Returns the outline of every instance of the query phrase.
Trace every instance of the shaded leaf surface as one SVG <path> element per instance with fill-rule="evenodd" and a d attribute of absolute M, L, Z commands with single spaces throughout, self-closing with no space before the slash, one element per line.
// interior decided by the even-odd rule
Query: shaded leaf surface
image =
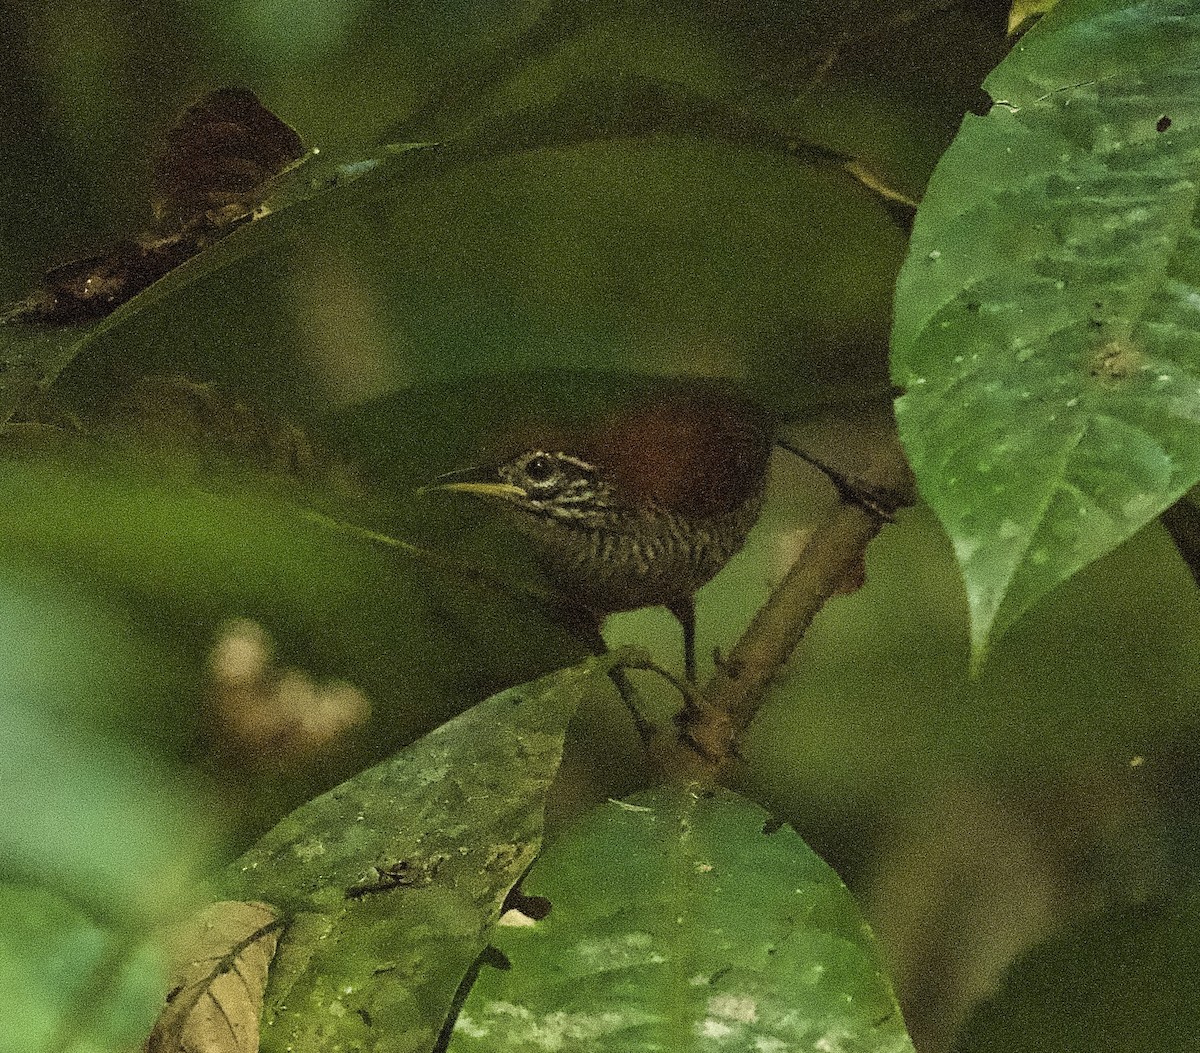
<path fill-rule="evenodd" d="M 79 365 L 74 387 L 86 393 L 113 358 L 153 370 L 240 382 L 243 389 L 309 414 L 325 393 L 305 344 L 362 345 L 382 386 L 519 365 L 634 365 L 646 372 L 727 373 L 730 358 L 768 394 L 787 381 L 781 404 L 795 404 L 814 386 L 837 390 L 859 366 L 882 388 L 882 327 L 902 241 L 879 202 L 850 175 L 836 134 L 810 137 L 784 101 L 794 96 L 792 81 L 824 68 L 826 44 L 835 58 L 856 52 L 836 11 L 811 24 L 780 9 L 749 31 L 735 19 L 679 3 L 667 18 L 638 4 L 615 4 L 580 15 L 549 4 L 537 35 L 553 58 L 544 68 L 505 62 L 434 94 L 428 107 L 396 130 L 401 142 L 437 142 L 437 150 L 389 148 L 374 156 L 312 158 L 264 203 L 271 214 L 176 270 L 111 318 L 84 330 L 0 334 L 31 375 L 11 377 L 21 392 L 48 381 L 84 348 L 103 361 Z M 348 267 L 382 317 L 365 320 L 362 332 L 322 335 L 308 287 L 337 292 Z M 779 85 L 767 84 L 754 53 L 785 30 L 811 65 L 790 69 Z M 615 52 L 615 63 L 584 61 L 597 43 Z M 188 340 L 162 340 L 163 331 L 188 333 Z M 902 17 L 888 8 L 881 25 Z M 645 251 L 649 232 L 659 251 Z"/>
<path fill-rule="evenodd" d="M 1193 890 L 1170 900 L 1119 909 L 1095 917 L 1034 949 L 1010 969 L 1001 992 L 974 1011 L 955 1047 L 955 1053 L 1119 1053 L 1136 1049 L 1161 1053 L 1183 1053 L 1196 1049 L 1197 1021 L 1200 1016 L 1200 990 L 1194 980 L 1200 967 L 1200 951 L 1195 936 L 1200 920 L 1200 895 Z"/>
<path fill-rule="evenodd" d="M 838 3 L 811 3 L 800 9 L 788 2 L 727 3 L 686 0 L 649 4 L 635 0 L 580 5 L 563 0 L 543 4 L 527 27 L 520 16 L 510 21 L 512 38 L 452 71 L 394 131 L 426 138 L 440 128 L 460 128 L 496 122 L 533 100 L 571 89 L 576 78 L 593 76 L 648 77 L 736 106 L 768 120 L 792 138 L 856 156 L 916 192 L 937 156 L 937 142 L 923 142 L 910 126 L 925 127 L 934 112 L 950 113 L 954 123 L 990 62 L 981 57 L 993 39 L 984 26 L 947 5 L 888 0 L 852 10 Z M 914 83 L 938 85 L 934 92 L 913 92 Z M 863 81 L 873 82 L 874 92 L 861 91 Z"/>
<path fill-rule="evenodd" d="M 534 367 L 621 368 L 659 374 L 746 375 L 783 406 L 836 393 L 852 374 L 868 391 L 882 387 L 882 325 L 903 240 L 884 209 L 852 176 L 827 162 L 805 163 L 780 135 L 678 100 L 651 121 L 630 105 L 642 88 L 597 86 L 582 101 L 569 100 L 439 148 L 383 155 L 357 170 L 356 177 L 288 206 L 268 200 L 275 213 L 236 232 L 89 331 L 63 334 L 71 346 L 51 355 L 49 374 L 86 350 L 63 379 L 68 391 L 90 398 L 119 363 L 136 361 L 138 370 L 214 379 L 310 418 L 329 400 L 310 349 L 351 341 L 384 387 Z M 327 273 L 352 260 L 355 297 L 365 297 L 371 311 L 349 335 L 310 299 L 347 278 Z M 162 340 L 165 325 L 189 333 L 187 342 Z M 297 330 L 296 302 L 309 314 L 308 331 Z M 736 142 L 766 138 L 763 149 Z M 653 231 L 655 251 L 647 252 L 647 231 Z M 313 178 L 308 164 L 294 178 Z M 703 131 L 720 121 L 720 136 Z M 30 333 L 31 345 L 50 338 Z"/>
<path fill-rule="evenodd" d="M 767 812 L 728 790 L 700 793 L 684 787 L 665 787 L 602 807 L 546 852 L 523 883 L 521 892 L 550 900 L 550 915 L 532 925 L 498 928 L 492 940 L 511 963 L 511 970 L 483 969 L 458 1018 L 449 1050 L 571 1049 L 581 1051 L 772 1049 L 911 1052 L 911 1045 L 888 981 L 881 973 L 869 930 L 842 881 L 787 827 L 772 828 Z"/>
<path fill-rule="evenodd" d="M 166 1008 L 160 1015 L 148 1040 L 147 1053 L 257 1053 L 259 1046 L 259 1023 L 269 966 L 277 945 L 279 925 L 274 911 L 263 903 L 219 902 L 206 908 L 172 933 L 171 987 Z"/>
<path fill-rule="evenodd" d="M 430 1050 L 461 979 L 484 946 L 485 934 L 508 892 L 533 859 L 540 843 L 545 794 L 559 763 L 567 723 L 578 704 L 594 691 L 605 690 L 608 660 L 596 660 L 490 698 L 388 760 L 292 813 L 232 867 L 226 889 L 237 895 L 264 899 L 285 910 L 292 920 L 272 972 L 262 1036 L 263 1050 L 342 1048 L 400 1051 Z"/>
<path fill-rule="evenodd" d="M 1197 199 L 1200 19 L 1190 4 L 1161 0 L 1135 5 L 1080 2 L 1058 4 L 985 82 L 996 103 L 986 117 L 970 117 L 938 168 L 920 212 L 897 295 L 893 348 L 893 377 L 907 392 L 897 403 L 901 432 L 921 488 L 951 536 L 967 583 L 976 653 L 1059 582 L 1130 536 L 1200 478 L 1200 316 L 1196 309 L 1200 247 L 1193 215 Z"/>

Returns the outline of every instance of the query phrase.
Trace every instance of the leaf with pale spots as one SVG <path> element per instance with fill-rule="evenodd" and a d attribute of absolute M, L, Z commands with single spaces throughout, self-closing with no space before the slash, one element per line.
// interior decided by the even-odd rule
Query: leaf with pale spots
<path fill-rule="evenodd" d="M 567 724 L 580 702 L 595 692 L 613 690 L 606 674 L 614 659 L 597 659 L 491 697 L 394 756 L 291 813 L 232 867 L 226 889 L 239 897 L 265 900 L 282 909 L 289 923 L 271 973 L 262 1025 L 262 1050 L 350 1049 L 426 1053 L 437 1039 L 460 981 L 484 947 L 486 930 L 497 920 L 507 895 L 540 847 L 545 796 L 560 760 Z"/>
<path fill-rule="evenodd" d="M 996 102 L 986 117 L 969 116 L 936 172 L 919 214 L 897 295 L 893 339 L 893 377 L 906 390 L 896 405 L 902 436 L 921 489 L 954 543 L 969 595 L 975 657 L 1053 587 L 1125 540 L 1200 480 L 1200 242 L 1195 221 L 1200 165 L 1200 15 L 1192 4 L 1168 0 L 1124 5 L 1078 0 L 1059 4 L 1036 25 L 984 84 Z"/>
<path fill-rule="evenodd" d="M 730 791 L 667 786 L 602 806 L 542 856 L 521 887 L 550 901 L 549 914 L 535 924 L 496 930 L 492 940 L 511 966 L 505 970 L 484 966 L 458 1017 L 448 1049 L 452 1053 L 569 1049 L 574 1053 L 632 1053 L 655 1050 L 726 1050 L 753 1053 L 832 1050 L 848 1053 L 913 1053 L 891 986 L 881 971 L 872 936 L 851 896 L 836 874 L 788 827 L 774 825 L 764 810 Z"/>

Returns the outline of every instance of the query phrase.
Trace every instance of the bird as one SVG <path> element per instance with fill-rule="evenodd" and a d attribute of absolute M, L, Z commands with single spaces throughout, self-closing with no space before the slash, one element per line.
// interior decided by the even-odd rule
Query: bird
<path fill-rule="evenodd" d="M 556 594 L 601 621 L 607 614 L 664 605 L 683 626 L 685 676 L 695 682 L 695 595 L 742 548 L 762 509 L 776 422 L 770 413 L 744 398 L 720 390 L 689 390 L 665 393 L 655 391 L 579 427 L 532 427 L 510 437 L 505 450 L 480 466 L 449 473 L 428 488 L 472 494 L 500 502 L 516 529 L 527 540 Z"/>

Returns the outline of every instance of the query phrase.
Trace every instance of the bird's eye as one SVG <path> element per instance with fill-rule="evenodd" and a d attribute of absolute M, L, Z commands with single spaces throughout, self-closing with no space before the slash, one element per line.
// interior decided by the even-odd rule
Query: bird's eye
<path fill-rule="evenodd" d="M 555 464 L 551 458 L 543 454 L 538 454 L 530 459 L 524 466 L 524 472 L 530 481 L 537 483 L 548 481 L 553 475 L 555 471 Z"/>

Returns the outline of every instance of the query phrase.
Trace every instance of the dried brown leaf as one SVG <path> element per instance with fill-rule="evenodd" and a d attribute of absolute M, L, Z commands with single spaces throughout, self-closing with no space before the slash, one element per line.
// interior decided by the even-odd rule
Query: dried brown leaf
<path fill-rule="evenodd" d="M 147 1043 L 147 1053 L 257 1053 L 263 1000 L 269 966 L 276 949 L 281 922 L 273 908 L 262 902 L 223 901 L 213 904 L 177 928 L 170 936 L 172 984 L 164 1007 Z"/>
<path fill-rule="evenodd" d="M 151 203 L 155 225 L 135 239 L 124 239 L 100 254 L 66 263 L 47 272 L 41 290 L 3 315 L 5 321 L 71 325 L 102 318 L 196 254 L 255 216 L 272 180 L 304 156 L 304 145 L 296 132 L 263 105 L 251 91 L 229 88 L 211 92 L 188 109 L 167 136 L 162 155 L 156 160 Z"/>
<path fill-rule="evenodd" d="M 211 92 L 188 109 L 168 135 L 163 153 L 155 167 L 152 207 L 157 219 L 178 230 L 206 216 L 215 219 L 227 209 L 244 215 L 256 204 L 266 183 L 304 155 L 304 146 L 298 134 L 261 103 L 254 93 L 243 89 L 228 88 Z"/>

